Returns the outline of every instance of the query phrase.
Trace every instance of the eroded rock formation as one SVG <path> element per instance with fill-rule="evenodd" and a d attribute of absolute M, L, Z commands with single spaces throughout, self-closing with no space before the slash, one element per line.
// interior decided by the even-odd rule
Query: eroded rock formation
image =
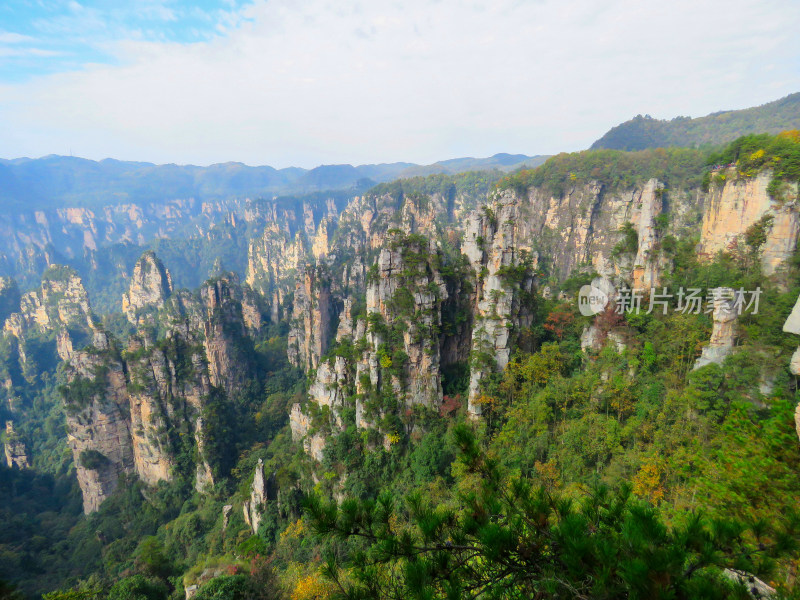
<path fill-rule="evenodd" d="M 728 250 L 732 243 L 736 243 L 748 230 L 766 217 L 766 240 L 761 249 L 761 264 L 764 274 L 771 275 L 789 258 L 796 246 L 800 229 L 800 213 L 796 204 L 791 201 L 797 197 L 796 183 L 788 192 L 791 198 L 775 199 L 766 191 L 772 178 L 772 171 L 763 171 L 754 177 L 741 177 L 735 169 L 731 168 L 717 174 L 726 178 L 723 186 L 712 186 L 705 204 L 701 234 L 701 252 L 710 257 L 722 250 Z"/>
<path fill-rule="evenodd" d="M 732 288 L 715 288 L 709 291 L 713 304 L 713 323 L 711 337 L 709 343 L 703 347 L 701 356 L 695 361 L 694 370 L 711 363 L 722 364 L 725 358 L 731 354 L 735 345 L 737 334 L 736 322 L 738 318 L 739 312 L 736 306 L 736 294 Z"/>
<path fill-rule="evenodd" d="M 142 313 L 149 308 L 151 311 L 160 309 L 171 294 L 173 290 L 171 275 L 163 264 L 153 252 L 145 252 L 135 264 L 128 290 L 122 297 L 122 310 L 130 322 L 136 326 L 140 325 L 145 317 Z"/>
<path fill-rule="evenodd" d="M 25 469 L 30 468 L 30 462 L 25 444 L 16 432 L 14 428 L 13 421 L 9 420 L 5 422 L 4 450 L 6 463 L 9 468 L 14 468 Z"/>
<path fill-rule="evenodd" d="M 320 359 L 328 349 L 333 334 L 332 323 L 334 310 L 330 276 L 325 268 L 308 266 L 297 279 L 294 296 L 293 308 L 288 337 L 288 359 L 294 366 L 302 366 L 306 371 L 318 368 Z"/>

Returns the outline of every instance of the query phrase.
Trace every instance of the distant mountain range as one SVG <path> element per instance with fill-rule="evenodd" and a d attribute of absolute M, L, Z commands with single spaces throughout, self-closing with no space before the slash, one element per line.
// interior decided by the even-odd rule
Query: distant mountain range
<path fill-rule="evenodd" d="M 754 133 L 776 133 L 789 129 L 800 129 L 800 93 L 795 93 L 781 99 L 756 107 L 739 110 L 721 111 L 699 118 L 677 117 L 671 120 L 662 120 L 640 115 L 613 128 L 591 145 L 591 149 L 641 150 L 647 148 L 676 146 L 687 147 L 698 147 L 706 145 L 719 145 L 733 140 L 743 135 Z"/>
<path fill-rule="evenodd" d="M 487 158 L 459 158 L 422 166 L 404 162 L 355 166 L 349 165 L 323 165 L 310 170 L 294 167 L 278 169 L 268 166 L 253 167 L 233 162 L 201 167 L 189 165 L 158 165 L 142 162 L 129 162 L 110 159 L 95 161 L 74 157 L 52 155 L 36 159 L 22 158 L 10 160 L 0 159 L 0 206 L 6 209 L 46 209 L 70 206 L 94 207 L 115 204 L 151 202 L 181 198 L 214 199 L 226 197 L 250 197 L 305 193 L 323 190 L 370 187 L 375 184 L 413 176 L 483 170 L 511 171 L 524 166 L 534 166 L 544 162 L 548 156 L 498 154 Z"/>
<path fill-rule="evenodd" d="M 376 184 L 418 176 L 492 170 L 507 172 L 543 164 L 549 156 L 499 153 L 487 158 L 462 157 L 424 165 L 402 162 L 353 166 L 348 164 L 324 165 L 311 169 L 293 167 L 278 169 L 268 166 L 250 166 L 233 162 L 217 164 L 206 167 L 170 164 L 164 165 L 108 159 L 98 161 L 55 155 L 38 158 L 0 159 L 0 209 L 18 211 L 51 209 L 65 207 L 95 207 L 132 203 L 137 204 L 179 199 L 211 200 L 236 197 L 269 197 L 281 195 L 294 195 L 327 190 L 364 190 Z M 646 148 L 675 146 L 692 147 L 719 145 L 745 134 L 800 129 L 800 93 L 794 93 L 779 100 L 748 109 L 716 112 L 701 118 L 677 117 L 671 120 L 662 120 L 640 115 L 613 128 L 591 145 L 591 149 L 641 150 Z"/>

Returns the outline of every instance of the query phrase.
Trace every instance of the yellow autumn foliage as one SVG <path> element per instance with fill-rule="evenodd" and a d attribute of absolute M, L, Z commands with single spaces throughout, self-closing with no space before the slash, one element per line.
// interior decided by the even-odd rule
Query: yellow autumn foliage
<path fill-rule="evenodd" d="M 280 537 L 281 540 L 290 539 L 298 539 L 303 537 L 306 533 L 306 529 L 305 524 L 302 518 L 301 518 L 287 526 L 285 530 L 281 532 Z"/>
<path fill-rule="evenodd" d="M 335 590 L 333 584 L 323 579 L 321 575 L 317 573 L 312 573 L 298 580 L 291 595 L 291 600 L 326 600 L 332 597 Z"/>
<path fill-rule="evenodd" d="M 633 493 L 642 498 L 646 498 L 655 504 L 664 498 L 664 489 L 662 485 L 662 470 L 657 461 L 650 461 L 643 465 L 633 479 Z"/>
<path fill-rule="evenodd" d="M 781 132 L 776 137 L 788 139 L 796 143 L 800 143 L 800 130 L 795 129 L 793 130 L 789 130 Z"/>

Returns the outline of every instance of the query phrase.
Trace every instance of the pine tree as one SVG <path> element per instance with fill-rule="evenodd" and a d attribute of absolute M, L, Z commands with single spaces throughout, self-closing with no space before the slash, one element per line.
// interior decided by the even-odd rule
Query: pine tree
<path fill-rule="evenodd" d="M 775 557 L 797 553 L 796 530 L 767 532 L 762 523 L 750 528 L 731 520 L 705 520 L 701 514 L 688 514 L 683 525 L 666 526 L 652 505 L 633 496 L 628 486 L 615 491 L 598 486 L 579 499 L 569 498 L 523 478 L 505 477 L 497 463 L 482 451 L 468 426 L 455 427 L 454 436 L 465 470 L 477 476 L 478 488 L 461 496 L 459 507 L 432 507 L 421 494 L 413 493 L 400 503 L 388 493 L 369 501 L 346 500 L 339 504 L 312 496 L 305 505 L 312 528 L 319 533 L 350 540 L 352 549 L 348 556 L 329 555 L 324 573 L 337 585 L 341 597 L 351 600 L 384 598 L 511 599 L 547 598 L 638 599 L 716 599 L 749 597 L 745 587 L 723 576 L 726 567 L 760 575 L 769 572 Z"/>

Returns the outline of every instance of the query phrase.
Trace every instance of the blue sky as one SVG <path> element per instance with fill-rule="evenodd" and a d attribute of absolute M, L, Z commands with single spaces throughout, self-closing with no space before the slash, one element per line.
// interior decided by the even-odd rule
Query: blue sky
<path fill-rule="evenodd" d="M 546 154 L 582 149 L 614 125 L 639 113 L 668 118 L 758 105 L 800 90 L 800 3 L 796 0 L 539 0 L 272 0 L 224 1 L 142 0 L 127 3 L 95 0 L 5 0 L 0 8 L 0 158 L 53 154 L 197 164 L 231 161 L 278 166 L 405 161 L 424 163 L 460 156 L 487 156 L 499 152 Z"/>
<path fill-rule="evenodd" d="M 134 2 L 57 0 L 11 0 L 0 4 L 0 79 L 6 82 L 21 82 L 36 76 L 81 69 L 86 65 L 102 63 L 120 64 L 115 52 L 116 42 L 125 39 L 163 43 L 172 42 L 184 44 L 207 42 L 215 36 L 224 35 L 225 29 L 235 23 L 243 3 L 232 0 L 208 0 L 199 2 L 151 0 L 138 0 Z"/>

